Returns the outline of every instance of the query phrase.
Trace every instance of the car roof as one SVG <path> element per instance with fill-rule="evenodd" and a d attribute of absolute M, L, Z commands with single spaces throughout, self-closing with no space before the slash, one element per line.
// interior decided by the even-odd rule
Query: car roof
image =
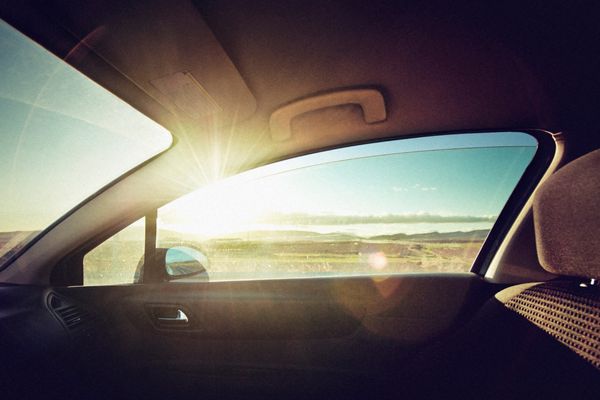
<path fill-rule="evenodd" d="M 376 136 L 461 129 L 511 127 L 533 127 L 556 131 L 598 126 L 597 113 L 592 112 L 599 99 L 600 83 L 597 74 L 600 58 L 596 50 L 600 33 L 591 2 L 579 2 L 575 5 L 550 2 L 524 4 L 511 1 L 494 4 L 429 2 L 351 1 L 241 1 L 179 2 L 176 8 L 170 2 L 98 1 L 81 4 L 63 1 L 14 3 L 4 7 L 2 17 L 169 128 L 177 136 L 208 136 L 210 128 L 219 128 L 219 136 L 229 136 L 231 147 L 259 141 L 262 149 L 250 162 L 257 162 Z M 268 126 L 269 115 L 286 103 L 322 92 L 364 86 L 377 88 L 383 92 L 389 117 L 385 123 L 365 129 L 358 124 L 326 123 L 322 120 L 353 118 L 351 112 L 316 113 L 297 122 L 298 136 L 285 143 L 271 143 Z M 152 89 L 147 79 L 178 71 L 191 71 L 212 97 L 221 99 L 220 106 L 230 112 L 221 120 L 190 120 L 184 115 L 170 115 L 169 104 Z M 101 68 L 89 52 L 97 53 L 108 67 Z M 249 94 L 230 83 L 239 77 Z M 241 100 L 222 98 L 227 91 L 236 93 Z M 134 85 L 123 85 L 118 74 Z M 308 133 L 303 125 L 311 125 L 312 131 Z"/>

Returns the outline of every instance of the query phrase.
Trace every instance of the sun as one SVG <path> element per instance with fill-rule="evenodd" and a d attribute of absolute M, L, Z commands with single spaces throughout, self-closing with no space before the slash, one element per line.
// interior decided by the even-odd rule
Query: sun
<path fill-rule="evenodd" d="M 159 209 L 158 222 L 161 229 L 178 231 L 205 237 L 215 237 L 243 230 L 250 224 L 261 216 L 263 207 L 253 199 L 253 194 L 246 185 L 236 185 L 223 181 L 205 187 L 189 194 Z"/>

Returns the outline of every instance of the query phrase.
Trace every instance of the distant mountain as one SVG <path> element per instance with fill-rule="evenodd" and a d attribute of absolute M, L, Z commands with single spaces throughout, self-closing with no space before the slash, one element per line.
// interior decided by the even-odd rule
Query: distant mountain
<path fill-rule="evenodd" d="M 237 232 L 211 238 L 186 232 L 179 232 L 172 230 L 159 229 L 159 240 L 164 243 L 193 242 L 199 243 L 206 242 L 216 242 L 237 240 L 248 241 L 312 241 L 316 242 L 369 240 L 380 241 L 480 241 L 485 239 L 489 231 L 485 229 L 481 230 L 445 232 L 435 232 L 416 234 L 401 233 L 371 236 L 369 237 L 340 232 L 328 233 L 322 233 L 300 230 L 261 230 L 242 232 Z M 141 241 L 144 237 L 144 226 L 132 226 L 118 233 L 115 238 L 120 241 Z M 17 233 L 0 233 L 0 244 L 5 243 Z"/>
<path fill-rule="evenodd" d="M 375 240 L 408 240 L 431 241 L 465 241 L 484 240 L 487 236 L 490 230 L 474 230 L 465 232 L 461 231 L 447 232 L 439 233 L 441 232 L 436 232 L 408 235 L 403 233 L 390 235 L 380 235 L 371 237 L 368 239 Z"/>
<path fill-rule="evenodd" d="M 341 233 L 331 233 L 323 234 L 309 231 L 291 230 L 265 230 L 263 231 L 255 231 L 241 232 L 227 235 L 211 240 L 220 241 L 236 239 L 241 240 L 267 240 L 272 241 L 276 240 L 283 241 L 297 241 L 301 240 L 308 241 L 332 241 L 330 240 L 342 241 L 355 240 L 360 239 L 359 237 L 351 234 Z"/>
<path fill-rule="evenodd" d="M 463 223 L 486 222 L 495 222 L 496 216 L 449 215 L 441 215 L 424 213 L 416 214 L 399 214 L 377 215 L 345 215 L 323 214 L 293 213 L 274 213 L 262 218 L 259 222 L 264 223 L 282 225 L 342 225 L 365 224 L 415 223 Z"/>
<path fill-rule="evenodd" d="M 12 240 L 18 242 L 25 241 L 25 239 L 31 239 L 35 235 L 39 233 L 39 231 L 14 231 L 10 232 L 0 232 L 0 247 Z"/>
<path fill-rule="evenodd" d="M 283 230 L 279 231 L 252 231 L 228 235 L 211 240 L 216 241 L 238 240 L 269 241 L 352 241 L 357 240 L 398 241 L 402 240 L 407 241 L 477 241 L 484 240 L 487 236 L 489 230 L 476 230 L 464 232 L 460 231 L 450 232 L 436 232 L 416 234 L 408 234 L 402 233 L 387 235 L 381 235 L 369 237 L 362 237 L 351 234 L 343 233 L 329 233 L 325 234 L 307 231 L 289 230 Z"/>
<path fill-rule="evenodd" d="M 22 249 L 24 245 L 25 245 L 39 233 L 39 231 L 15 231 L 11 232 L 0 232 L 0 264 L 4 263 L 7 260 Z"/>

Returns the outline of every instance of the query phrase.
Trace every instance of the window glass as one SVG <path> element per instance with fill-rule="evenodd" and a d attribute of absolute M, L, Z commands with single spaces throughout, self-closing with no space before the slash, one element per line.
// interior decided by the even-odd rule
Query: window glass
<path fill-rule="evenodd" d="M 480 134 L 458 134 L 391 141 L 350 147 L 300 157 L 265 166 L 202 188 L 158 209 L 158 248 L 190 247 L 200 251 L 208 258 L 206 270 L 211 281 L 308 277 L 370 275 L 422 272 L 456 272 L 469 270 L 488 233 L 537 149 L 537 141 L 525 133 L 503 132 Z"/>
<path fill-rule="evenodd" d="M 122 174 L 169 147 L 172 139 L 169 132 L 76 70 L 0 20 L 0 134 L 0 269 L 43 230 L 82 201 Z"/>
<path fill-rule="evenodd" d="M 142 218 L 117 233 L 86 254 L 83 260 L 83 285 L 108 285 L 134 283 L 138 282 L 141 261 L 144 254 L 145 246 L 144 240 L 145 236 L 145 229 L 144 218 Z"/>

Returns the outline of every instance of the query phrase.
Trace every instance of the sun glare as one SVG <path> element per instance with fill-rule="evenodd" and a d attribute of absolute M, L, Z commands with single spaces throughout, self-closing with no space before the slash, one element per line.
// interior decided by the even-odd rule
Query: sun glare
<path fill-rule="evenodd" d="M 204 188 L 162 208 L 159 220 L 159 224 L 165 229 L 188 233 L 200 236 L 213 237 L 246 230 L 250 228 L 257 220 L 267 212 L 268 202 L 262 201 L 252 189 L 252 185 L 236 185 L 235 181 L 226 180 L 209 185 Z"/>
<path fill-rule="evenodd" d="M 480 136 L 457 135 L 454 147 L 447 150 L 426 151 L 437 143 L 436 138 L 407 140 L 393 142 L 384 149 L 387 153 L 401 141 L 411 151 L 373 156 L 373 149 L 382 151 L 380 143 L 308 155 L 263 166 L 207 185 L 161 208 L 158 217 L 161 230 L 187 233 L 200 239 L 229 237 L 248 238 L 244 233 L 271 231 L 289 231 L 292 236 L 299 231 L 321 234 L 348 234 L 367 237 L 401 232 L 409 234 L 489 229 L 495 218 L 484 217 L 496 214 L 506 198 L 497 195 L 492 199 L 483 195 L 487 191 L 502 191 L 506 197 L 536 148 L 531 146 L 519 146 L 512 135 L 502 136 L 509 145 L 501 143 L 494 147 L 472 148 L 473 138 Z M 513 165 L 510 170 L 502 169 L 508 159 L 519 159 L 523 165 Z M 383 259 L 373 259 L 373 269 L 384 268 Z M 498 186 L 498 176 L 508 176 Z M 474 191 L 481 192 L 483 196 L 470 196 Z M 454 170 L 447 170 L 450 164 Z"/>

